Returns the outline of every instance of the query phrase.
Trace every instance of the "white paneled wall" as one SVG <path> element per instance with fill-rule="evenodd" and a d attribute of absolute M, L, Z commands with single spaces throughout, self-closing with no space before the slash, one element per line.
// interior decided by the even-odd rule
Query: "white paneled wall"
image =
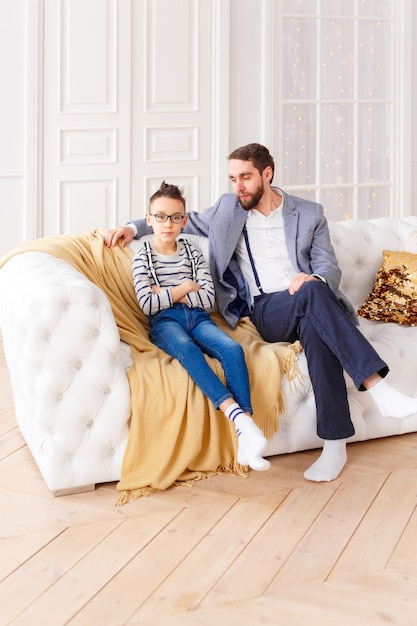
<path fill-rule="evenodd" d="M 16 0 L 12 2 L 0 1 L 0 72 L 1 86 L 0 109 L 0 255 L 21 240 L 25 235 L 25 94 L 25 48 L 22 44 L 25 32 L 25 0 Z"/>
<path fill-rule="evenodd" d="M 194 0 L 150 0 L 132 4 L 133 13 L 132 24 L 134 35 L 132 42 L 132 217 L 144 215 L 149 197 L 160 184 L 163 179 L 181 186 L 184 190 L 189 209 L 198 209 L 208 205 L 212 198 L 213 163 L 215 156 L 216 124 L 213 112 L 214 86 L 220 83 L 214 53 L 217 43 L 213 20 L 220 3 Z"/>
<path fill-rule="evenodd" d="M 45 0 L 44 115 L 44 196 L 42 220 L 44 234 L 75 233 L 109 225 L 128 217 L 130 202 L 131 106 L 131 56 L 130 52 L 131 20 L 131 3 L 125 0 Z"/>
<path fill-rule="evenodd" d="M 222 85 L 221 64 L 216 61 L 216 46 L 220 45 L 214 25 L 227 4 L 222 0 L 142 0 L 45 0 L 44 129 L 44 179 L 43 234 L 74 233 L 95 228 L 113 226 L 145 213 L 148 198 L 163 179 L 183 186 L 189 208 L 199 209 L 209 204 L 213 196 L 213 169 L 218 161 L 219 134 L 218 111 L 213 106 L 217 85 L 227 94 L 229 85 Z M 223 106 L 220 117 L 228 115 Z"/>
<path fill-rule="evenodd" d="M 284 61 L 278 57 L 280 1 L 269 0 L 0 0 L 0 70 L 4 96 L 0 100 L 0 255 L 25 240 L 52 233 L 76 232 L 123 223 L 145 212 L 147 199 L 163 177 L 184 187 L 190 209 L 203 209 L 228 187 L 226 156 L 232 148 L 250 141 L 261 141 L 271 148 L 279 166 L 281 145 L 277 145 L 280 125 L 276 103 L 279 96 L 277 69 Z M 413 199 L 417 199 L 417 135 L 415 122 L 409 130 L 412 137 Z M 417 27 L 417 6 L 409 0 L 397 0 L 412 9 L 413 25 Z M 417 64 L 413 68 L 413 103 L 417 100 Z M 392 210 L 401 215 L 416 212 L 410 207 L 396 207 Z M 414 37 L 413 50 L 417 53 L 417 41 Z"/>

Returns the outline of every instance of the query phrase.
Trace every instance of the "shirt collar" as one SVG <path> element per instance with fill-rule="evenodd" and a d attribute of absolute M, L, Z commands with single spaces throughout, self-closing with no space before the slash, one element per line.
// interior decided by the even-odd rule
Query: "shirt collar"
<path fill-rule="evenodd" d="M 280 205 L 280 206 L 273 210 L 269 216 L 266 216 L 261 213 L 255 208 L 248 211 L 248 217 L 253 220 L 256 219 L 266 219 L 273 218 L 278 216 L 282 217 L 282 212 L 285 200 L 284 195 L 280 189 L 274 186 L 274 192 L 276 192 L 283 200 Z"/>

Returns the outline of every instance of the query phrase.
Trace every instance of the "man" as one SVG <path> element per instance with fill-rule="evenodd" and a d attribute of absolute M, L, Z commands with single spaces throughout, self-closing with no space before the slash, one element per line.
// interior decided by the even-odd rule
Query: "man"
<path fill-rule="evenodd" d="M 223 194 L 213 206 L 201 213 L 191 212 L 185 231 L 209 237 L 210 267 L 215 285 L 218 309 L 233 329 L 241 316 L 248 314 L 262 336 L 266 341 L 300 341 L 305 351 L 317 409 L 317 434 L 324 441 L 321 455 L 304 474 L 306 479 L 319 482 L 335 480 L 346 463 L 346 439 L 355 433 L 351 420 L 343 371 L 348 373 L 359 390 L 368 390 L 382 415 L 388 417 L 403 418 L 417 412 L 417 399 L 405 396 L 394 389 L 384 380 L 389 368 L 358 329 L 356 315 L 350 303 L 339 290 L 340 272 L 329 235 L 327 222 L 320 204 L 292 196 L 271 185 L 274 173 L 274 161 L 267 148 L 259 144 L 249 144 L 233 151 L 229 156 L 229 177 L 235 194 Z M 126 245 L 135 237 L 149 232 L 143 219 L 106 232 L 105 245 L 114 246 L 120 238 L 122 245 Z"/>

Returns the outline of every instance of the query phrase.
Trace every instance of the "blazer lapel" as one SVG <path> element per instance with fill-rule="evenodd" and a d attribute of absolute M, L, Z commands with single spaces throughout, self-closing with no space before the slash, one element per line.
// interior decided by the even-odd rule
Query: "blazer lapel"
<path fill-rule="evenodd" d="M 234 253 L 246 222 L 247 214 L 244 210 L 239 207 L 240 210 L 236 210 L 233 212 L 232 219 L 223 227 L 228 230 L 224 234 L 224 240 L 226 243 L 223 250 L 219 250 L 218 257 L 221 265 L 220 270 L 223 271 L 227 268 Z"/>
<path fill-rule="evenodd" d="M 295 269 L 299 270 L 297 258 L 297 251 L 296 247 L 298 224 L 298 213 L 295 209 L 295 205 L 292 199 L 284 192 L 282 192 L 284 197 L 283 214 L 283 222 L 285 239 L 290 260 Z"/>

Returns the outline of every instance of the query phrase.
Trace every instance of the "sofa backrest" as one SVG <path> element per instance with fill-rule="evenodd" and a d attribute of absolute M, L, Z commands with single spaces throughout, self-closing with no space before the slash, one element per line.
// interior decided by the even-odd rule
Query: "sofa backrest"
<path fill-rule="evenodd" d="M 417 253 L 417 217 L 412 216 L 403 218 L 394 218 L 356 219 L 333 222 L 329 221 L 329 230 L 331 239 L 342 275 L 340 286 L 341 291 L 347 296 L 355 308 L 362 304 L 373 287 L 375 277 L 381 263 L 383 250 L 391 250 L 395 251 L 404 250 Z"/>

